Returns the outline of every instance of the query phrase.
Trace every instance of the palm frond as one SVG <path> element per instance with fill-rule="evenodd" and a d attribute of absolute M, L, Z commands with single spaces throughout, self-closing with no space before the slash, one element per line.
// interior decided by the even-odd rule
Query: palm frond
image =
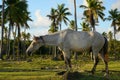
<path fill-rule="evenodd" d="M 82 8 L 87 9 L 88 7 L 84 5 L 81 5 L 78 7 Z"/>

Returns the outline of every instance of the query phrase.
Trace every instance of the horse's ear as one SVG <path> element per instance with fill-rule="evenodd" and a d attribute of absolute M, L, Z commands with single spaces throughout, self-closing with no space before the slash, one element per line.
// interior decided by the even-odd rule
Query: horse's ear
<path fill-rule="evenodd" d="M 33 39 L 36 40 L 37 40 L 37 38 L 34 34 Z"/>

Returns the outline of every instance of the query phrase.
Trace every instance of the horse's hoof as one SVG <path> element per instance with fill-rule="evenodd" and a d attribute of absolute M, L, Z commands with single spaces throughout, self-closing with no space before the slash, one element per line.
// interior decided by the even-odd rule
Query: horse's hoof
<path fill-rule="evenodd" d="M 95 74 L 91 71 L 88 71 L 88 75 L 91 76 Z"/>
<path fill-rule="evenodd" d="M 104 76 L 106 79 L 109 79 L 109 77 L 107 73 L 105 73 Z"/>
<path fill-rule="evenodd" d="M 91 71 L 91 74 L 94 75 L 94 71 Z"/>

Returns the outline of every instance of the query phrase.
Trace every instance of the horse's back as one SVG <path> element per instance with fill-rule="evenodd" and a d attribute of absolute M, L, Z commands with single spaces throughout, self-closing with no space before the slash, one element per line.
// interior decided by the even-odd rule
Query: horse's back
<path fill-rule="evenodd" d="M 84 31 L 79 31 L 67 30 L 64 32 L 66 32 L 64 36 L 64 42 L 63 42 L 65 47 L 67 47 L 73 50 L 78 51 L 89 49 L 91 47 L 96 48 L 94 47 L 102 48 L 102 47 L 104 44 L 104 38 L 100 33 L 96 32 L 88 31 L 90 32 Z"/>

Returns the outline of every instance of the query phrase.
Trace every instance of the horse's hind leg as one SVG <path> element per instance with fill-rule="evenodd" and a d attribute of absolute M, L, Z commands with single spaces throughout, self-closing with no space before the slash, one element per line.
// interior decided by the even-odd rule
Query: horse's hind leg
<path fill-rule="evenodd" d="M 100 55 L 105 65 L 105 69 L 106 73 L 107 74 L 103 75 L 107 77 L 109 73 L 108 66 L 108 54 L 107 53 L 103 54 L 105 53 L 101 53 Z"/>
<path fill-rule="evenodd" d="M 66 50 L 63 50 L 64 59 L 67 69 L 70 68 L 71 68 L 71 64 L 70 55 L 70 51 L 65 49 Z"/>
<path fill-rule="evenodd" d="M 96 69 L 97 63 L 98 65 L 99 60 L 98 56 L 95 56 L 94 54 L 94 64 L 92 70 L 91 71 L 93 75 Z"/>

